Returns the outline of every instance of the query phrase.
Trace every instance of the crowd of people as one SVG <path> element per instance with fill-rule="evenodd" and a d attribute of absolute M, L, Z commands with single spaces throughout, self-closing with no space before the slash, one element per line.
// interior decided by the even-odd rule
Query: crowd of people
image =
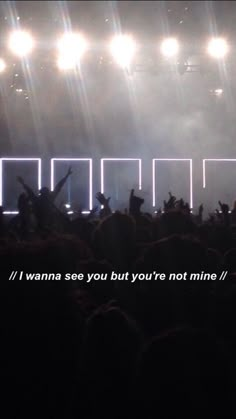
<path fill-rule="evenodd" d="M 141 212 L 144 200 L 132 190 L 124 212 L 112 211 L 111 200 L 99 191 L 96 196 L 98 204 L 87 216 L 77 213 L 70 216 L 57 207 L 55 199 L 72 172 L 70 168 L 66 175 L 51 192 L 45 187 L 35 194 L 20 176 L 22 191 L 18 199 L 19 214 L 7 222 L 1 208 L 0 217 L 0 241 L 1 275 L 0 287 L 2 336 L 0 353 L 4 417 L 18 418 L 73 419 L 143 418 L 224 419 L 233 418 L 235 414 L 235 382 L 236 364 L 234 354 L 236 343 L 236 329 L 234 324 L 236 311 L 236 204 L 230 212 L 229 205 L 219 202 L 219 210 L 204 220 L 203 216 L 204 208 L 200 205 L 197 214 L 193 214 L 189 204 L 169 193 L 169 197 L 154 214 Z M 214 273 L 219 277 L 222 271 L 228 271 L 225 280 L 193 281 L 146 280 L 141 281 L 109 280 L 112 273 L 164 273 L 168 279 L 169 273 Z M 83 273 L 85 277 L 90 273 L 107 274 L 107 281 L 33 281 L 19 280 L 19 272 L 52 273 Z M 18 272 L 15 280 L 8 280 L 12 272 Z"/>

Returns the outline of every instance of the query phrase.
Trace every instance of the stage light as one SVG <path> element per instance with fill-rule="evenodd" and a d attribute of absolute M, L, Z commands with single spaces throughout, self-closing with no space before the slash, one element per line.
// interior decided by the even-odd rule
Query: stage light
<path fill-rule="evenodd" d="M 75 68 L 79 63 L 83 55 L 87 49 L 88 45 L 84 37 L 77 33 L 67 33 L 62 36 L 58 43 L 58 50 L 59 54 L 57 63 L 59 68 L 63 70 L 67 70 Z"/>
<path fill-rule="evenodd" d="M 215 89 L 214 92 L 216 96 L 221 96 L 223 93 L 223 89 L 219 88 L 220 89 Z"/>
<path fill-rule="evenodd" d="M 83 55 L 86 50 L 88 46 L 86 41 L 84 37 L 81 34 L 77 33 L 65 33 L 59 41 L 58 45 L 58 49 L 60 54 L 65 55 L 75 56 L 79 58 Z"/>
<path fill-rule="evenodd" d="M 179 44 L 176 38 L 169 38 L 165 40 L 164 40 L 161 45 L 161 52 L 165 57 L 169 58 L 173 57 L 177 55 L 179 51 Z"/>
<path fill-rule="evenodd" d="M 41 158 L 22 158 L 2 157 L 4 158 L 0 158 L 0 206 L 4 206 L 3 201 L 3 163 L 5 162 L 12 161 L 16 162 L 15 161 L 19 162 L 24 161 L 29 162 L 34 161 L 37 163 L 38 169 L 38 174 L 37 178 L 38 190 L 42 189 L 41 188 L 42 168 Z M 16 212 L 14 210 L 13 212 L 9 211 L 4 213 L 9 214 L 16 214 Z"/>
<path fill-rule="evenodd" d="M 229 47 L 225 39 L 221 38 L 214 38 L 208 43 L 208 47 L 207 50 L 210 56 L 211 56 L 214 58 L 219 58 L 217 59 L 224 58 L 228 52 L 229 48 Z"/>
<path fill-rule="evenodd" d="M 236 159 L 229 159 L 225 158 L 227 159 L 221 158 L 223 159 L 219 159 L 215 158 L 217 159 L 203 159 L 203 188 L 206 188 L 206 163 L 209 162 L 236 162 Z"/>
<path fill-rule="evenodd" d="M 119 161 L 117 162 L 124 161 L 133 161 L 138 163 L 138 186 L 139 190 L 142 190 L 142 160 L 138 158 L 102 158 L 101 161 L 101 192 L 104 193 L 105 187 L 104 167 L 104 163 L 110 161 Z"/>
<path fill-rule="evenodd" d="M 136 45 L 132 37 L 128 35 L 121 35 L 113 38 L 110 44 L 110 51 L 114 59 L 117 63 L 119 65 L 123 68 L 128 68 L 130 65 L 133 59 L 136 49 Z"/>
<path fill-rule="evenodd" d="M 55 183 L 55 166 L 56 162 L 83 162 L 88 162 L 89 166 L 89 177 L 88 181 L 89 183 L 89 210 L 92 210 L 93 206 L 93 184 L 92 186 L 93 178 L 93 162 L 91 158 L 52 158 L 51 161 L 51 191 L 55 190 L 54 189 Z"/>
<path fill-rule="evenodd" d="M 25 56 L 31 52 L 34 46 L 34 42 L 32 37 L 28 32 L 19 30 L 21 31 L 14 31 L 10 36 L 9 43 L 9 47 L 12 52 L 16 55 L 21 57 Z"/>
<path fill-rule="evenodd" d="M 57 61 L 57 65 L 60 70 L 70 70 L 75 69 L 77 64 L 77 59 L 76 61 L 75 57 L 66 56 L 62 55 L 64 56 L 59 56 L 58 60 Z"/>
<path fill-rule="evenodd" d="M 5 68 L 6 68 L 6 64 L 4 60 L 0 58 L 0 73 L 4 72 Z"/>
<path fill-rule="evenodd" d="M 222 97 L 221 96 L 223 95 L 224 91 L 222 88 L 218 88 L 216 89 L 210 89 L 209 91 L 212 96 Z"/>
<path fill-rule="evenodd" d="M 156 162 L 161 161 L 171 162 L 174 161 L 184 161 L 189 162 L 189 171 L 190 169 L 189 176 L 189 191 L 190 195 L 189 200 L 191 210 L 193 207 L 193 168 L 192 159 L 178 158 L 154 158 L 156 159 L 152 159 L 152 178 L 153 198 L 153 208 L 154 206 L 155 208 L 157 199 L 156 194 Z"/>

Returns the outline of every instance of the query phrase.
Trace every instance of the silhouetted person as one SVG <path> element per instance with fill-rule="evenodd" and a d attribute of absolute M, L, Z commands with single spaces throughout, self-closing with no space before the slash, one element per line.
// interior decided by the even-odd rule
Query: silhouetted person
<path fill-rule="evenodd" d="M 33 191 L 24 181 L 21 177 L 17 178 L 19 182 L 23 187 L 27 193 L 29 198 L 33 205 L 33 210 L 37 220 L 38 224 L 38 229 L 41 231 L 48 231 L 52 230 L 58 217 L 62 220 L 63 216 L 54 204 L 54 202 L 68 178 L 72 173 L 71 167 L 69 168 L 66 176 L 61 179 L 58 183 L 53 191 L 50 191 L 47 187 L 43 187 L 39 192 L 39 195 L 36 195 Z"/>

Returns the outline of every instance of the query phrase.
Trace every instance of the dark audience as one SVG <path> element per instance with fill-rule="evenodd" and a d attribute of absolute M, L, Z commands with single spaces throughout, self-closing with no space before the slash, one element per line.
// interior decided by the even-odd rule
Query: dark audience
<path fill-rule="evenodd" d="M 87 216 L 72 210 L 70 215 L 57 208 L 55 199 L 72 172 L 71 168 L 52 193 L 45 187 L 37 194 L 19 177 L 23 189 L 18 199 L 18 215 L 8 221 L 0 208 L 0 231 L 1 279 L 0 283 L 1 331 L 1 372 L 2 418 L 76 419 L 137 418 L 229 419 L 235 416 L 235 389 L 236 363 L 234 353 L 236 349 L 236 245 L 235 202 L 231 212 L 228 204 L 219 202 L 219 210 L 204 220 L 202 204 L 196 215 L 183 199 L 178 199 L 170 193 L 167 201 L 153 214 L 142 212 L 143 199 L 132 190 L 124 213 L 112 210 L 112 198 L 107 198 L 99 191 L 96 196 L 101 211 L 96 206 Z M 224 280 L 190 280 L 191 274 L 216 274 L 218 279 L 223 271 L 228 271 Z M 66 274 L 83 274 L 83 279 L 65 280 Z M 185 279 L 169 279 L 170 274 L 185 274 Z M 147 275 L 132 282 L 132 273 Z M 100 274 L 100 279 L 87 280 L 92 273 Z M 165 280 L 155 278 L 156 273 L 165 274 Z M 25 274 L 36 273 L 35 279 L 27 279 Z"/>

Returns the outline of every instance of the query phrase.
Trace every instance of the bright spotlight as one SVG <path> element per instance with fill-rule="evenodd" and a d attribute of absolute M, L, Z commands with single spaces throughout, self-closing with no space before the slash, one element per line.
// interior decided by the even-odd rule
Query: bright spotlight
<path fill-rule="evenodd" d="M 1 58 L 0 59 L 0 73 L 1 73 L 5 70 L 6 66 L 6 65 L 5 61 Z"/>
<path fill-rule="evenodd" d="M 119 65 L 123 68 L 128 68 L 130 65 L 134 56 L 136 49 L 136 45 L 132 37 L 128 35 L 119 35 L 121 36 L 116 36 L 111 42 L 110 46 L 110 50 L 113 57 L 117 63 Z"/>
<path fill-rule="evenodd" d="M 57 61 L 57 65 L 60 70 L 71 70 L 75 68 L 77 63 L 77 60 L 73 57 L 61 55 L 58 59 Z"/>
<path fill-rule="evenodd" d="M 173 57 L 177 55 L 179 51 L 179 45 L 178 41 L 174 38 L 169 38 L 165 40 L 164 40 L 161 45 L 161 52 L 164 56 L 168 58 Z"/>
<path fill-rule="evenodd" d="M 58 45 L 59 56 L 58 59 L 58 67 L 61 69 L 66 70 L 75 68 L 79 62 L 82 56 L 85 52 L 88 46 L 86 41 L 82 35 L 75 33 L 68 33 L 63 35 L 61 39 L 59 40 Z"/>
<path fill-rule="evenodd" d="M 20 56 L 25 56 L 31 52 L 34 46 L 34 42 L 32 37 L 28 32 L 19 30 L 20 31 L 14 31 L 10 36 L 9 43 L 9 47 L 10 49 L 15 55 Z"/>
<path fill-rule="evenodd" d="M 217 58 L 224 58 L 225 56 L 228 52 L 229 47 L 225 39 L 221 38 L 213 38 L 208 44 L 208 49 L 207 47 L 208 52 L 212 57 Z"/>
<path fill-rule="evenodd" d="M 221 96 L 223 93 L 223 89 L 219 88 L 220 89 L 215 89 L 214 93 L 215 93 L 216 96 Z"/>

